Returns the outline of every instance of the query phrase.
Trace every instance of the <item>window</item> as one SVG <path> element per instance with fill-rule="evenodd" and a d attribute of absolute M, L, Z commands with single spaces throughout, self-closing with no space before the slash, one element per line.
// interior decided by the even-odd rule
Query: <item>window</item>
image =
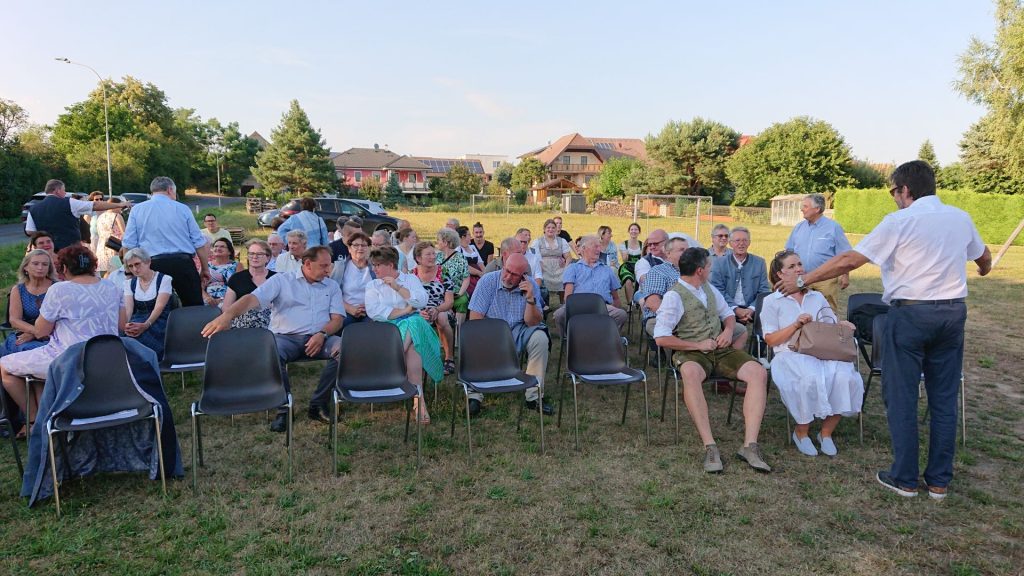
<path fill-rule="evenodd" d="M 381 173 L 378 171 L 374 171 L 372 174 L 373 179 L 379 182 L 381 179 Z"/>
<path fill-rule="evenodd" d="M 413 184 L 417 183 L 417 174 L 415 173 L 409 173 L 407 179 L 408 183 Z"/>
<path fill-rule="evenodd" d="M 562 163 L 565 164 L 569 164 L 571 163 L 571 159 L 570 155 L 563 155 L 562 158 Z"/>
<path fill-rule="evenodd" d="M 501 162 L 499 161 L 492 161 L 492 168 L 496 168 L 500 167 Z"/>
<path fill-rule="evenodd" d="M 586 166 L 588 158 L 585 156 L 581 156 L 580 159 L 580 165 L 582 166 Z"/>
<path fill-rule="evenodd" d="M 360 171 L 355 171 L 354 174 L 354 179 L 356 183 L 360 183 L 362 179 L 362 172 Z"/>

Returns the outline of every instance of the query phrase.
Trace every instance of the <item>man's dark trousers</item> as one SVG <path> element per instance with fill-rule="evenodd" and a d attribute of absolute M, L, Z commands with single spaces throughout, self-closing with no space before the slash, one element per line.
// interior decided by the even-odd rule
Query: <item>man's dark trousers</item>
<path fill-rule="evenodd" d="M 930 414 L 930 434 L 928 455 L 924 478 L 927 486 L 946 487 L 952 479 L 957 427 L 957 399 L 962 373 L 966 303 L 901 305 L 895 300 L 888 313 L 882 352 L 883 391 L 887 404 L 887 412 L 894 458 L 890 473 L 898 485 L 908 487 L 918 486 L 919 466 L 918 404 L 920 379 L 923 373 Z"/>
<path fill-rule="evenodd" d="M 171 276 L 173 288 L 178 295 L 183 306 L 194 306 L 205 305 L 202 296 L 202 286 L 200 277 L 191 254 L 179 253 L 153 256 L 151 262 L 151 269 Z"/>

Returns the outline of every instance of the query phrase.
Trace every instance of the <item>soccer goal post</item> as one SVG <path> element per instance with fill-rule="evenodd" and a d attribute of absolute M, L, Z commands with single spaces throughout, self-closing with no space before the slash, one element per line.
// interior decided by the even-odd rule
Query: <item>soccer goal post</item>
<path fill-rule="evenodd" d="M 667 231 L 692 232 L 694 239 L 703 244 L 701 233 L 702 220 L 711 223 L 712 217 L 712 198 L 707 196 L 667 195 L 638 194 L 634 196 L 633 219 L 636 223 L 643 219 L 648 230 L 652 227 L 662 228 Z M 654 223 L 651 219 L 664 219 L 664 223 L 658 224 Z"/>
<path fill-rule="evenodd" d="M 508 217 L 510 210 L 510 196 L 506 195 L 475 194 L 471 196 L 471 211 L 474 215 L 478 213 L 488 213 L 499 214 L 503 213 Z"/>

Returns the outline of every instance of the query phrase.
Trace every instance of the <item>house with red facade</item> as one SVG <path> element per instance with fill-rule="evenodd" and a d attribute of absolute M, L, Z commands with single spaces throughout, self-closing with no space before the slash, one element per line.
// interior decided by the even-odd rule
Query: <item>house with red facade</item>
<path fill-rule="evenodd" d="M 360 188 L 365 179 L 375 179 L 385 186 L 392 174 L 396 175 L 405 194 L 430 194 L 427 185 L 427 177 L 430 167 L 409 156 L 401 155 L 376 146 L 372 148 L 351 148 L 343 152 L 330 154 L 340 182 L 352 188 Z"/>

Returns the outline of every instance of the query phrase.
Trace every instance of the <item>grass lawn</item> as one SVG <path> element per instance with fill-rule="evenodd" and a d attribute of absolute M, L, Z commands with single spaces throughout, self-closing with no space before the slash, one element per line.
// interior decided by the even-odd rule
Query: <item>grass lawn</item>
<path fill-rule="evenodd" d="M 446 378 L 430 408 L 434 422 L 425 429 L 423 466 L 415 469 L 415 442 L 401 443 L 404 412 L 398 408 L 343 410 L 338 477 L 331 469 L 327 426 L 312 423 L 303 414 L 320 366 L 301 364 L 291 370 L 297 406 L 295 480 L 286 483 L 282 436 L 269 432 L 264 415 L 204 420 L 206 466 L 201 469 L 198 493 L 185 481 L 170 482 L 168 499 L 161 498 L 159 485 L 136 475 L 110 475 L 67 482 L 62 490 L 65 517 L 57 521 L 51 501 L 31 510 L 16 496 L 20 483 L 9 451 L 0 457 L 0 525 L 3 529 L 0 563 L 3 573 L 248 574 L 773 574 L 1020 574 L 1024 565 L 1024 378 L 1024 348 L 1017 341 L 1016 319 L 1024 317 L 1024 249 L 1015 247 L 988 278 L 971 273 L 965 368 L 968 414 L 967 449 L 959 448 L 950 497 L 940 504 L 922 496 L 907 501 L 880 488 L 873 474 L 889 465 L 889 440 L 879 388 L 873 385 L 866 406 L 864 445 L 858 443 L 856 419 L 844 421 L 837 432 L 838 458 L 802 458 L 786 440 L 786 413 L 777 393 L 771 393 L 759 442 L 774 473 L 759 476 L 733 456 L 742 439 L 741 417 L 725 425 L 728 398 L 708 392 L 712 424 L 726 464 L 725 474 L 709 477 L 700 470 L 701 446 L 683 407 L 680 443 L 673 443 L 671 398 L 666 422 L 659 421 L 662 394 L 650 369 L 651 445 L 643 441 L 642 397 L 635 388 L 625 426 L 620 426 L 622 390 L 580 389 L 582 451 L 574 451 L 570 401 L 567 426 L 547 419 L 547 455 L 540 455 L 536 419 L 525 419 L 520 433 L 514 430 L 520 396 L 490 397 L 474 426 L 474 457 L 466 456 L 464 423 L 449 437 L 454 379 Z M 166 382 L 186 466 L 191 458 L 188 404 L 197 398 L 202 380 L 192 376 L 183 392 L 175 376 Z M 464 225 L 481 220 L 494 243 L 525 225 L 538 234 L 544 215 L 457 215 Z M 567 214 L 564 225 L 574 236 L 610 224 L 618 241 L 625 235 L 627 219 Z M 789 228 L 752 226 L 752 252 L 764 256 L 781 249 Z M 426 240 L 450 215 L 434 213 L 394 213 L 409 220 Z M 854 273 L 848 293 L 880 290 L 879 269 L 869 266 Z M 223 226 L 252 225 L 255 219 L 240 209 L 220 210 Z M 557 339 L 549 367 L 547 394 L 556 396 Z M 641 222 L 643 227 L 679 228 L 667 220 Z"/>

